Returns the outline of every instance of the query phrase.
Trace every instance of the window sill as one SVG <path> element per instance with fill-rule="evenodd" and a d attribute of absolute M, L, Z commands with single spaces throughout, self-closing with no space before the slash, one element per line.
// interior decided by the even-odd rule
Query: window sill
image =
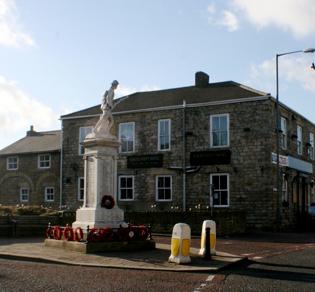
<path fill-rule="evenodd" d="M 213 208 L 228 208 L 231 206 L 227 205 L 217 205 L 213 206 Z"/>

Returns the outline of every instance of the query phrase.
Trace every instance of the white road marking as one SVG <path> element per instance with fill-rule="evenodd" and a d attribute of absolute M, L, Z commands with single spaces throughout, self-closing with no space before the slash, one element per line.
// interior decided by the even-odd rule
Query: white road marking
<path fill-rule="evenodd" d="M 209 275 L 206 280 L 206 282 L 211 282 L 215 276 L 216 275 Z"/>
<path fill-rule="evenodd" d="M 208 285 L 206 284 L 210 284 L 208 283 L 211 282 L 215 276 L 214 274 L 210 274 L 205 281 L 206 283 L 201 283 L 199 287 L 194 289 L 194 291 L 192 292 L 201 292 L 199 291 Z"/>

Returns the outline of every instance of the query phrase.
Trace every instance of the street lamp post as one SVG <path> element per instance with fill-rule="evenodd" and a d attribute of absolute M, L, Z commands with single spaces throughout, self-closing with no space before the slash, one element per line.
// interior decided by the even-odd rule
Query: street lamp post
<path fill-rule="evenodd" d="M 276 160 L 276 165 L 277 177 L 276 175 L 277 183 L 277 224 L 279 228 L 281 224 L 281 210 L 280 212 L 281 206 L 282 180 L 280 170 L 279 156 L 280 148 L 280 144 L 279 133 L 281 129 L 280 128 L 280 118 L 279 97 L 279 61 L 279 57 L 286 55 L 298 53 L 313 53 L 315 52 L 315 48 L 306 48 L 308 49 L 287 52 L 279 54 L 276 54 L 276 141 L 276 156 L 277 162 Z"/>

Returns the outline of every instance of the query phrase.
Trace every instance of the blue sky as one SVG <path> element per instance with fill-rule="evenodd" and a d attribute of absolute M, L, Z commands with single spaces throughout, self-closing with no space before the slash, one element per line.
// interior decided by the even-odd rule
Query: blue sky
<path fill-rule="evenodd" d="M 98 104 L 104 91 L 110 86 L 112 80 L 117 79 L 120 83 L 116 97 L 137 91 L 144 91 L 193 85 L 195 71 L 204 71 L 210 75 L 210 82 L 232 80 L 275 95 L 275 54 L 281 53 L 315 46 L 315 6 L 312 0 L 220 0 L 173 0 L 169 1 L 155 0 L 94 0 L 90 1 L 76 0 L 0 0 L 0 149 L 23 137 L 31 124 L 37 131 L 60 129 L 59 116 Z M 315 54 L 296 54 L 280 57 L 280 100 L 315 123 L 315 70 L 310 69 L 311 63 L 315 61 Z"/>

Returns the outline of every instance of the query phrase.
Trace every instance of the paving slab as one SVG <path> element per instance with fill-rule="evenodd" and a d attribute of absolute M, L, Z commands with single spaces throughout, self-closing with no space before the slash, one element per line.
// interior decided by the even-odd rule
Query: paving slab
<path fill-rule="evenodd" d="M 157 243 L 155 250 L 138 251 L 128 252 L 111 252 L 92 254 L 83 254 L 78 252 L 49 247 L 45 247 L 43 239 L 25 238 L 0 238 L 0 257 L 5 258 L 63 264 L 96 267 L 131 269 L 168 271 L 187 272 L 203 272 L 201 271 L 215 272 L 231 264 L 235 264 L 245 258 L 226 253 L 218 252 L 216 256 L 212 256 L 212 260 L 206 260 L 198 256 L 198 249 L 191 247 L 190 254 L 192 262 L 189 264 L 182 264 L 180 265 L 167 262 L 170 255 L 170 244 L 165 244 Z"/>

